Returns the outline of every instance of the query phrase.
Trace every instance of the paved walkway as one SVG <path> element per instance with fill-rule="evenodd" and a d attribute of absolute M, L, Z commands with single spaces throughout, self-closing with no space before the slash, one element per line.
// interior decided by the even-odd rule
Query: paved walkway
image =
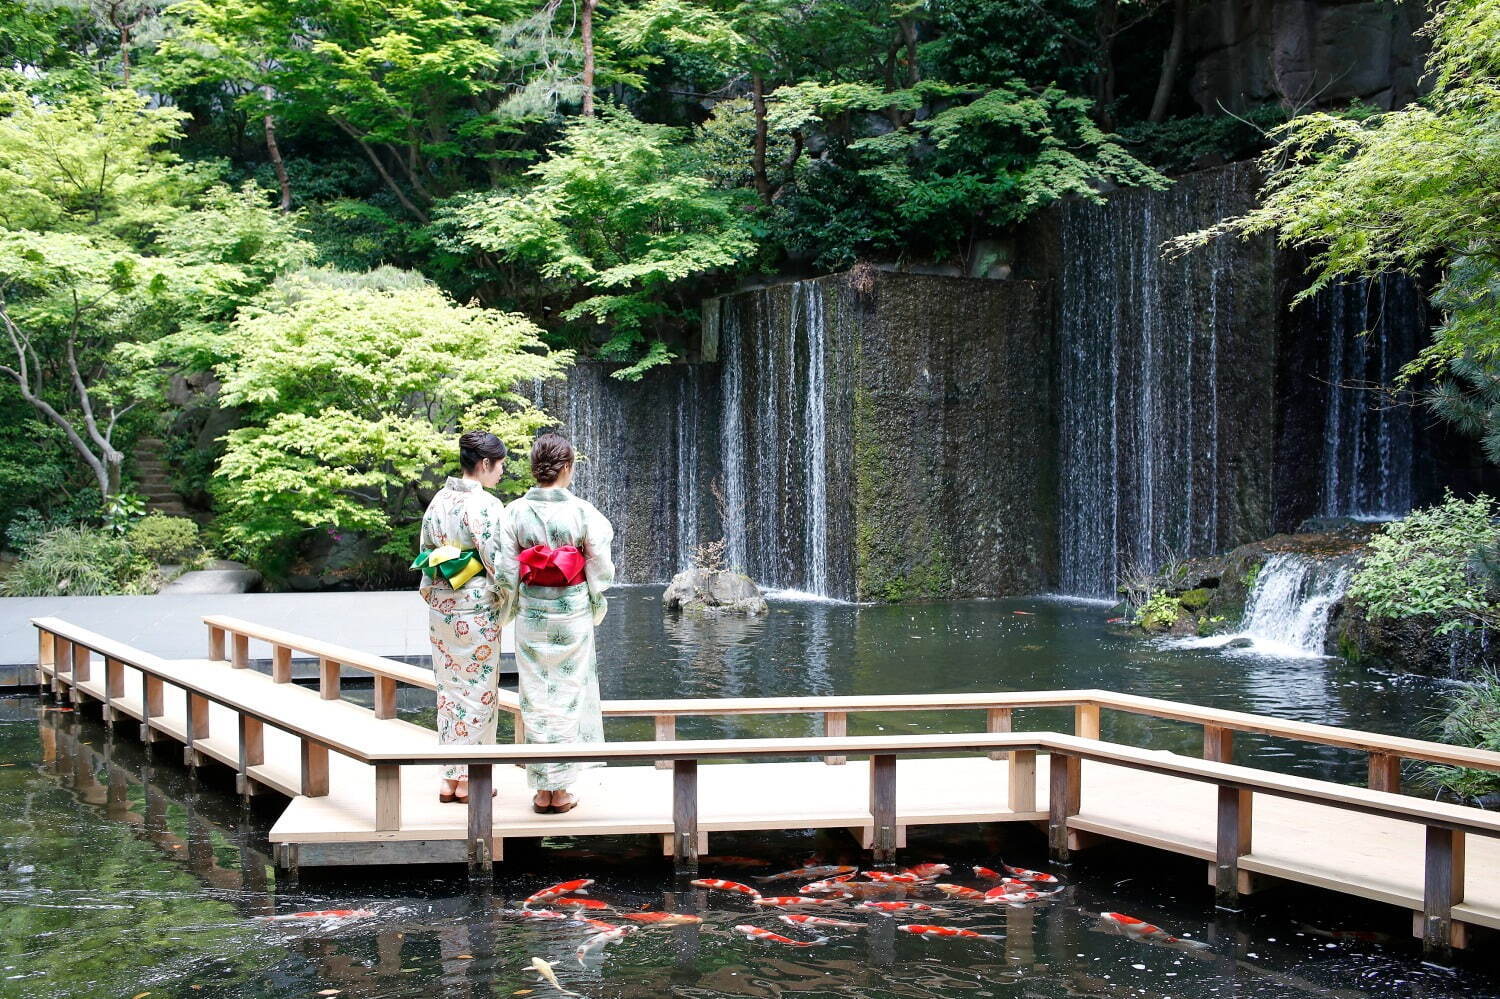
<path fill-rule="evenodd" d="M 0 598 L 0 666 L 36 663 L 37 635 L 28 622 L 32 617 L 55 616 L 166 658 L 194 658 L 206 655 L 206 630 L 201 621 L 203 614 L 224 614 L 380 654 L 397 658 L 429 656 L 426 608 L 414 590 L 299 594 L 289 593 L 186 596 L 113 596 Z M 504 651 L 512 650 L 507 630 Z"/>

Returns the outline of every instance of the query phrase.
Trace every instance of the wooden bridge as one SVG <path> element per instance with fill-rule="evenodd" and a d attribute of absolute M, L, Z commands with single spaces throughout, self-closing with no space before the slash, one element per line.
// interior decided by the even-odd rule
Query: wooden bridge
<path fill-rule="evenodd" d="M 1283 879 L 1406 907 L 1429 951 L 1465 946 L 1468 927 L 1500 927 L 1500 814 L 1400 794 L 1403 759 L 1500 771 L 1500 754 L 1097 690 L 894 696 L 606 701 L 605 716 L 654 719 L 656 740 L 580 745 L 526 745 L 515 695 L 502 691 L 501 707 L 513 717 L 514 745 L 438 746 L 433 731 L 395 717 L 398 686 L 436 688 L 429 670 L 231 618 L 209 616 L 206 659 L 169 661 L 53 618 L 39 618 L 38 683 L 78 704 L 99 702 L 106 721 L 137 720 L 143 740 L 181 742 L 187 767 L 221 763 L 235 770 L 242 795 L 274 791 L 292 799 L 269 834 L 279 867 L 466 862 L 474 875 L 487 878 L 508 837 L 658 834 L 680 870 L 693 870 L 710 834 L 728 831 L 848 827 L 881 862 L 893 858 L 910 826 L 1026 821 L 1046 828 L 1053 857 L 1063 862 L 1095 836 L 1121 839 L 1205 860 L 1220 903 L 1231 907 L 1261 879 Z M 1369 760 L 1368 788 L 1281 774 L 1230 762 L 1235 732 L 1260 734 L 1365 753 Z M 565 816 L 534 816 L 519 764 L 546 760 L 619 763 L 592 786 L 580 785 L 581 807 Z M 677 741 L 678 717 L 751 714 L 821 715 L 822 736 Z M 1099 723 L 1105 709 L 1202 727 L 1202 759 L 1103 741 Z M 898 736 L 847 736 L 851 712 L 982 711 L 984 731 Z M 450 762 L 471 767 L 469 805 L 436 803 L 437 767 Z M 1073 732 L 1014 731 L 1017 710 L 1071 708 Z M 344 698 L 340 679 L 351 672 L 373 677 L 373 704 L 366 707 Z M 290 682 L 293 656 L 319 660 L 317 690 Z M 250 669 L 252 644 L 270 664 L 270 674 Z"/>

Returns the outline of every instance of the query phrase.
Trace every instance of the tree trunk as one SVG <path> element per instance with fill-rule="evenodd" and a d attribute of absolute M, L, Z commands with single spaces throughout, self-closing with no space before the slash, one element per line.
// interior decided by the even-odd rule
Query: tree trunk
<path fill-rule="evenodd" d="M 581 114 L 585 117 L 592 117 L 594 112 L 594 101 L 593 96 L 595 72 L 595 54 L 593 40 L 593 16 L 598 0 L 584 0 L 582 12 L 581 33 L 583 52 L 582 86 L 583 90 Z"/>
<path fill-rule="evenodd" d="M 1168 46 L 1163 55 L 1161 71 L 1149 116 L 1149 122 L 1158 123 L 1165 118 L 1183 50 L 1189 9 L 1189 0 L 1175 0 L 1172 32 Z"/>
<path fill-rule="evenodd" d="M 280 211 L 289 212 L 292 205 L 292 192 L 286 168 L 277 141 L 273 115 L 265 114 L 264 119 L 265 138 L 268 154 L 271 161 L 277 178 L 280 191 Z"/>
<path fill-rule="evenodd" d="M 1096 113 L 1101 125 L 1107 129 L 1114 129 L 1113 105 L 1116 95 L 1116 69 L 1113 58 L 1112 46 L 1119 29 L 1119 13 L 1118 0 L 1100 0 L 1096 17 L 1096 72 L 1095 83 Z"/>
<path fill-rule="evenodd" d="M 332 117 L 335 124 L 356 141 L 388 188 L 406 210 L 425 226 L 430 220 L 428 215 L 412 201 L 396 182 L 379 158 L 376 152 L 364 138 L 357 129 L 339 117 Z"/>
<path fill-rule="evenodd" d="M 754 112 L 754 134 L 752 167 L 754 188 L 768 205 L 771 201 L 771 187 L 766 172 L 767 136 L 767 123 L 763 79 L 760 73 L 752 73 L 752 100 Z"/>
<path fill-rule="evenodd" d="M 130 37 L 130 28 L 122 25 L 119 29 L 122 70 L 122 82 L 125 87 L 129 87 L 130 79 L 130 59 L 129 55 Z"/>

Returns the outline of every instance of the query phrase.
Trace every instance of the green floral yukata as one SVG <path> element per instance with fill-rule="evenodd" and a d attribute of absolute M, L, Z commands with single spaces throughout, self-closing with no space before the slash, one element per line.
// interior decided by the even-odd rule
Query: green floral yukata
<path fill-rule="evenodd" d="M 615 581 L 611 555 L 612 525 L 595 507 L 563 488 L 533 488 L 506 508 L 500 589 L 505 610 L 500 619 L 503 624 L 516 617 L 515 646 L 520 702 L 527 743 L 587 743 L 604 741 L 596 663 L 594 628 L 606 615 L 607 602 L 603 594 Z M 568 587 L 531 586 L 519 582 L 518 552 L 541 543 L 553 548 L 574 545 L 586 556 L 584 581 Z M 570 787 L 583 767 L 599 764 L 543 764 L 527 766 L 528 785 L 533 789 L 557 791 Z"/>
<path fill-rule="evenodd" d="M 422 521 L 420 544 L 423 551 L 446 544 L 476 551 L 486 569 L 455 590 L 439 572 L 436 579 L 423 577 L 419 591 L 428 605 L 433 667 L 437 678 L 437 721 L 440 745 L 494 743 L 497 723 L 497 699 L 503 604 L 497 600 L 497 583 L 503 574 L 501 566 L 504 505 L 475 481 L 450 477 L 429 505 Z M 445 766 L 443 777 L 452 781 L 467 776 L 466 766 Z"/>

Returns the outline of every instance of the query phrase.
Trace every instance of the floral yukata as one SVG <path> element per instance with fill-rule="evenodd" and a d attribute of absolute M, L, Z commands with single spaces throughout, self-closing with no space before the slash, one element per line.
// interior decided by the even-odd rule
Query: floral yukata
<path fill-rule="evenodd" d="M 455 589 L 440 575 L 422 580 L 420 591 L 429 608 L 429 626 L 433 664 L 437 682 L 437 721 L 440 744 L 478 744 L 495 742 L 497 719 L 497 696 L 503 604 L 496 599 L 496 584 L 502 577 L 503 504 L 475 481 L 450 477 L 429 505 L 422 521 L 420 545 L 424 551 L 446 545 L 475 551 L 486 569 Z M 443 777 L 451 781 L 466 777 L 467 769 L 464 765 L 444 766 Z"/>
<path fill-rule="evenodd" d="M 506 607 L 502 623 L 515 616 L 515 650 L 519 681 L 519 697 L 527 743 L 587 743 L 604 741 L 593 629 L 607 614 L 605 592 L 615 580 L 610 548 L 614 529 L 598 510 L 565 488 L 533 488 L 507 507 L 500 587 Z M 572 586 L 538 586 L 520 583 L 519 552 L 540 544 L 555 548 L 575 545 L 585 556 L 584 579 Z M 600 764 L 558 763 L 527 766 L 528 785 L 534 790 L 559 791 L 571 786 L 582 767 Z"/>

